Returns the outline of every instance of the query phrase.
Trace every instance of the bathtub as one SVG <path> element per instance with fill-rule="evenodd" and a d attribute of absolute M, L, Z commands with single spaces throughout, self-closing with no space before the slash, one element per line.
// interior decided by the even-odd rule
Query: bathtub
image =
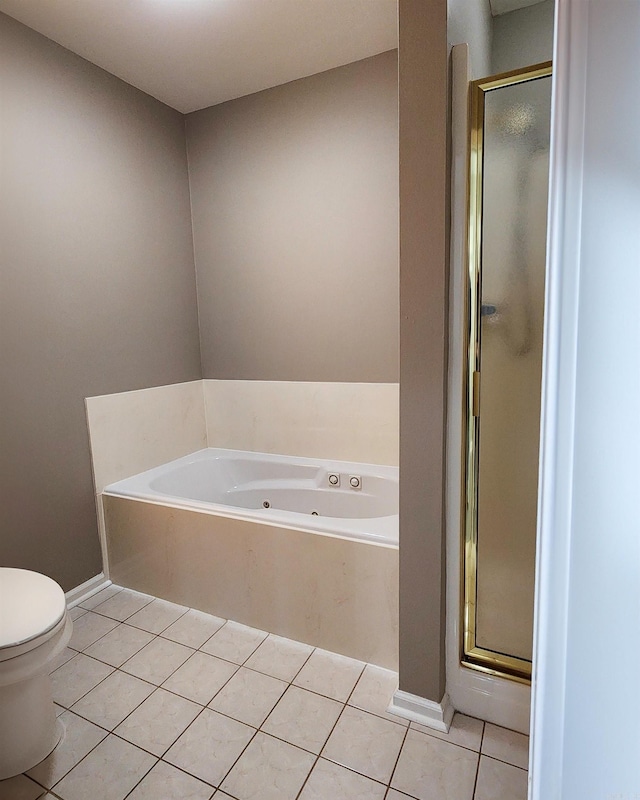
<path fill-rule="evenodd" d="M 102 495 L 110 576 L 114 582 L 254 627 L 392 669 L 397 669 L 398 591 L 398 469 L 394 467 L 208 448 L 107 486 Z"/>
<path fill-rule="evenodd" d="M 296 457 L 214 448 L 208 448 L 105 487 L 105 495 L 131 498 L 180 508 L 195 509 L 232 518 L 251 520 L 325 534 L 342 536 L 388 545 L 398 545 L 398 468 L 337 461 L 320 461 Z"/>

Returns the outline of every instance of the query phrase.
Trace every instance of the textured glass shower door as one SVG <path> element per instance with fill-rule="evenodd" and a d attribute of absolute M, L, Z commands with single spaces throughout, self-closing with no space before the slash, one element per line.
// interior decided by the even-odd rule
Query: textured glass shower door
<path fill-rule="evenodd" d="M 547 196 L 548 186 L 551 81 L 550 64 L 512 75 L 481 81 L 475 84 L 472 142 L 470 253 L 470 319 L 467 486 L 465 546 L 465 604 L 463 661 L 525 680 L 531 675 L 539 429 L 542 357 Z"/>

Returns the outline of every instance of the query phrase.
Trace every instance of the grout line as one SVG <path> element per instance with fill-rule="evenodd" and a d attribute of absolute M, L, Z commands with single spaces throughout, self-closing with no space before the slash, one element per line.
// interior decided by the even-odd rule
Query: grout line
<path fill-rule="evenodd" d="M 473 788 L 471 795 L 471 800 L 475 800 L 478 781 L 480 765 L 481 757 L 480 753 L 478 753 L 478 757 L 476 765 L 474 781 Z"/>
<path fill-rule="evenodd" d="M 191 609 L 186 609 L 180 616 L 158 633 L 152 632 L 129 623 L 130 617 L 145 608 L 156 599 L 152 597 L 147 603 L 123 620 L 117 620 L 108 616 L 116 624 L 114 628 L 87 646 L 85 650 L 76 652 L 72 658 L 77 654 L 81 654 L 110 668 L 109 674 L 77 699 L 68 707 L 58 702 L 57 705 L 82 719 L 88 719 L 72 707 L 94 690 L 109 677 L 118 671 L 142 681 L 152 688 L 151 693 L 139 703 L 121 720 L 110 730 L 92 720 L 87 720 L 105 732 L 105 737 L 81 759 L 75 764 L 56 782 L 55 787 L 96 748 L 110 736 L 114 736 L 133 747 L 137 748 L 153 757 L 155 761 L 134 787 L 130 791 L 128 797 L 156 765 L 161 761 L 182 772 L 195 778 L 213 789 L 215 793 L 233 770 L 259 732 L 266 736 L 298 749 L 302 752 L 315 756 L 313 764 L 308 772 L 297 797 L 301 795 L 310 777 L 323 754 L 329 741 L 345 712 L 346 708 L 351 708 L 375 718 L 387 721 L 404 728 L 404 735 L 388 782 L 385 783 L 331 759 L 326 759 L 353 773 L 369 779 L 382 786 L 386 786 L 388 795 L 408 734 L 409 730 L 416 730 L 409 723 L 406 727 L 400 723 L 382 716 L 376 712 L 350 705 L 351 700 L 366 669 L 367 663 L 362 662 L 362 666 L 346 700 L 342 701 L 304 686 L 298 686 L 294 682 L 311 659 L 317 648 L 312 648 L 291 678 L 287 679 L 247 666 L 247 662 L 269 638 L 269 633 L 257 644 L 240 664 L 212 653 L 208 653 L 202 649 L 231 621 L 227 620 L 216 631 L 197 648 L 178 642 L 162 635 L 166 630 L 181 619 Z M 205 780 L 181 767 L 164 760 L 168 752 L 176 743 L 202 715 L 205 709 L 239 723 L 253 730 L 250 739 L 224 774 L 217 787 Z M 342 707 L 336 719 L 317 754 L 303 747 L 264 730 L 264 726 L 280 703 L 291 686 L 296 688 L 339 703 Z M 140 708 L 158 689 L 160 689 L 184 700 L 193 703 L 199 707 L 198 713 L 182 732 L 165 748 L 160 756 L 135 743 L 131 742 L 115 732 L 120 725 Z M 269 710 L 260 725 L 256 727 L 225 713 L 211 707 L 211 702 L 223 691 L 242 667 L 258 674 L 266 675 L 287 685 L 278 699 Z M 205 704 L 166 688 L 164 684 L 198 652 L 229 664 L 236 669 L 214 694 L 212 698 Z M 186 648 L 191 651 L 188 657 L 165 677 L 160 684 L 127 672 L 123 667 L 157 638 L 172 642 Z M 88 654 L 86 650 L 106 636 L 117 630 L 122 625 L 127 625 L 132 628 L 150 634 L 153 638 L 146 644 L 126 659 L 120 666 L 116 667 Z M 438 737 L 434 737 L 460 748 L 476 753 L 478 757 L 474 787 L 475 794 L 480 761 L 486 728 L 484 722 L 478 751 Z M 28 776 L 27 777 L 47 792 L 51 792 L 56 797 L 55 788 L 47 788 Z M 525 771 L 524 769 L 501 759 L 493 759 Z M 100 614 L 96 609 L 85 609 L 85 611 Z M 424 731 L 416 731 L 425 735 L 430 735 Z M 106 617 L 105 613 L 100 615 Z M 278 637 L 284 639 L 288 637 Z"/>
<path fill-rule="evenodd" d="M 495 756 L 491 756 L 485 753 L 480 754 L 483 758 L 487 758 L 512 767 L 520 770 L 524 772 L 528 773 L 528 767 L 520 767 L 520 766 L 496 757 Z M 640 795 L 637 796 L 640 798 Z"/>
<path fill-rule="evenodd" d="M 83 604 L 100 593 L 115 586 L 117 590 L 110 595 L 110 597 L 102 601 L 98 605 L 116 595 L 123 591 L 124 587 L 120 587 L 112 583 L 108 586 L 94 592 L 73 607 L 79 607 L 87 611 L 94 609 L 86 608 Z"/>
<path fill-rule="evenodd" d="M 482 749 L 486 727 L 486 723 L 483 721 L 478 754 L 478 758 L 475 775 L 473 790 L 472 795 L 472 800 L 475 800 L 476 793 L 478 780 L 479 775 L 480 763 L 482 756 Z"/>
<path fill-rule="evenodd" d="M 400 747 L 392 770 L 389 778 L 388 785 L 390 789 L 404 746 L 407 739 L 409 730 L 409 725 L 405 730 L 404 736 Z"/>
<path fill-rule="evenodd" d="M 421 735 L 428 736 L 433 739 L 444 742 L 448 745 L 456 747 L 480 755 L 481 753 L 480 749 L 476 749 L 456 742 L 445 739 L 432 733 L 414 728 L 410 724 L 409 727 L 414 733 Z"/>
<path fill-rule="evenodd" d="M 189 610 L 188 608 L 175 619 L 164 627 L 159 632 L 151 631 L 130 621 L 138 612 L 136 612 L 122 622 L 138 630 L 142 630 L 155 636 L 160 636 L 170 627 L 176 622 L 180 620 Z M 149 604 L 138 611 L 142 611 L 150 605 Z M 161 637 L 167 639 L 167 641 L 174 641 L 166 637 Z M 177 644 L 183 644 L 178 642 L 173 642 Z"/>

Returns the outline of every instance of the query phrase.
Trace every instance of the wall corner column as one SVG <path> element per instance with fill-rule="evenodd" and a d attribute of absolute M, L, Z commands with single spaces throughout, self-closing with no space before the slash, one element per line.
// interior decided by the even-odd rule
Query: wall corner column
<path fill-rule="evenodd" d="M 399 127 L 400 185 L 400 632 L 399 637 L 400 691 L 439 704 L 445 691 L 445 549 L 444 512 L 448 271 L 447 86 L 447 0 L 399 0 Z"/>

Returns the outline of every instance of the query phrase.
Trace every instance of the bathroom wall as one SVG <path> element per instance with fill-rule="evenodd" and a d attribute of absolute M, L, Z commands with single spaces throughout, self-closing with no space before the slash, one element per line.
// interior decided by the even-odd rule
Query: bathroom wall
<path fill-rule="evenodd" d="M 398 381 L 398 157 L 397 52 L 390 52 L 191 114 L 186 119 L 204 378 L 303 381 L 389 382 Z"/>
<path fill-rule="evenodd" d="M 494 18 L 491 58 L 492 66 L 491 73 L 495 74 L 525 67 L 552 59 L 554 24 L 554 0 L 545 0 L 545 2 L 523 8 Z"/>
<path fill-rule="evenodd" d="M 491 72 L 491 50 L 493 26 L 493 22 L 489 0 L 448 0 L 448 10 L 447 35 L 450 46 L 466 42 L 469 46 L 469 70 L 471 81 L 488 76 Z"/>
<path fill-rule="evenodd" d="M 0 14 L 0 73 L 2 79 L 0 225 L 3 240 L 0 285 L 0 371 L 2 375 L 0 445 L 4 465 L 0 506 L 0 563 L 47 572 L 69 590 L 101 571 L 84 402 L 84 397 L 201 378 L 183 116 L 7 17 Z"/>
<path fill-rule="evenodd" d="M 445 461 L 444 456 L 447 331 L 448 262 L 447 78 L 447 0 L 399 0 L 400 237 L 401 384 L 400 395 L 400 690 L 440 703 L 444 692 L 445 680 L 444 651 L 445 580 L 443 502 Z"/>

